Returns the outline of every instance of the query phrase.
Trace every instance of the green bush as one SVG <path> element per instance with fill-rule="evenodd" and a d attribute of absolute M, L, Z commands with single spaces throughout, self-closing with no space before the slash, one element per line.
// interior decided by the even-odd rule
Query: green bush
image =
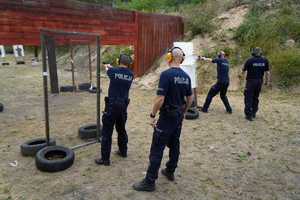
<path fill-rule="evenodd" d="M 109 62 L 112 66 L 116 66 L 116 60 L 121 53 L 126 53 L 130 55 L 132 55 L 134 52 L 134 48 L 131 46 L 119 45 L 115 45 L 117 46 L 109 46 L 105 47 L 106 49 L 104 50 L 105 52 L 103 56 L 101 56 L 101 62 L 105 61 Z"/>
<path fill-rule="evenodd" d="M 277 49 L 277 51 L 272 52 L 268 57 L 271 67 L 271 76 L 274 76 L 273 80 L 275 80 L 272 82 L 276 82 L 279 87 L 284 88 L 292 86 L 299 85 L 300 83 L 300 50 L 295 48 L 296 47 L 287 47 L 284 49 Z"/>
<path fill-rule="evenodd" d="M 199 4 L 195 6 L 195 4 L 181 5 L 179 9 L 180 15 L 183 19 L 185 24 L 185 30 L 186 32 L 191 31 L 191 35 L 193 36 L 198 35 L 202 35 L 205 33 L 210 33 L 217 29 L 217 25 L 214 20 L 214 19 L 217 14 L 218 1 L 212 0 L 207 0 L 206 3 L 199 3 Z"/>
<path fill-rule="evenodd" d="M 165 6 L 166 4 L 166 0 L 131 0 L 131 2 L 122 2 L 121 0 L 117 0 L 116 3 L 115 7 L 120 8 L 131 10 L 137 10 L 150 12 L 154 12 L 159 9 Z"/>

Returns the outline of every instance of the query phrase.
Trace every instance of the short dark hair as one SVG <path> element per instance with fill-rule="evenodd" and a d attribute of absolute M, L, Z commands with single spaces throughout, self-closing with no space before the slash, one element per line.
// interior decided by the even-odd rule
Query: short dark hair
<path fill-rule="evenodd" d="M 119 63 L 124 65 L 129 66 L 131 65 L 132 61 L 131 57 L 127 54 L 121 54 L 119 58 Z"/>
<path fill-rule="evenodd" d="M 262 54 L 261 49 L 259 47 L 255 47 L 253 50 L 254 53 L 257 54 Z"/>

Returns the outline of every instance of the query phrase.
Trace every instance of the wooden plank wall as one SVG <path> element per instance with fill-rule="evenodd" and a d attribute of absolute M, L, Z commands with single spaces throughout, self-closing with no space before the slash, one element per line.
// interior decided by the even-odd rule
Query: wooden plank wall
<path fill-rule="evenodd" d="M 140 76 L 148 70 L 159 56 L 166 52 L 166 49 L 170 48 L 173 42 L 183 35 L 184 26 L 181 17 L 137 11 L 128 10 L 109 7 L 96 4 L 85 3 L 67 0 L 1 0 L 0 7 L 0 45 L 9 46 L 19 44 L 26 46 L 41 45 L 40 36 L 40 29 L 49 29 L 80 32 L 96 33 L 101 35 L 101 45 L 134 45 L 134 70 L 135 76 Z M 64 44 L 69 44 L 69 39 L 90 39 L 86 36 L 77 36 L 77 38 L 65 36 L 63 37 L 56 37 L 57 41 L 55 41 L 57 45 Z"/>
<path fill-rule="evenodd" d="M 139 40 L 137 45 L 140 50 L 138 55 L 139 61 L 139 69 L 142 73 L 149 69 L 146 63 L 154 63 L 158 58 L 158 57 L 167 52 L 172 46 L 174 41 L 176 41 L 179 37 L 183 35 L 184 31 L 184 25 L 180 17 L 144 12 L 139 12 L 138 31 Z"/>

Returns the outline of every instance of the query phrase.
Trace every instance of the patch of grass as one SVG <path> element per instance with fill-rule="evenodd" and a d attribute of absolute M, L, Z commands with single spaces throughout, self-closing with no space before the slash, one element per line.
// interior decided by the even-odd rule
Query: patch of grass
<path fill-rule="evenodd" d="M 208 177 L 205 178 L 200 180 L 203 182 L 205 182 L 213 180 L 212 178 Z"/>

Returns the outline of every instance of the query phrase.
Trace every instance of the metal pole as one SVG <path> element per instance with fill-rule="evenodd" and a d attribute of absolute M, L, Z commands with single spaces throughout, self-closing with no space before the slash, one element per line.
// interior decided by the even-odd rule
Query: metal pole
<path fill-rule="evenodd" d="M 72 147 L 70 147 L 72 150 L 85 146 L 99 142 L 97 141 L 99 140 L 96 140 L 82 144 Z"/>
<path fill-rule="evenodd" d="M 72 92 L 75 92 L 75 83 L 74 72 L 74 68 L 73 53 L 73 46 L 71 45 L 73 45 L 72 41 L 74 40 L 70 40 L 70 50 L 71 64 L 72 79 L 72 85 L 73 89 Z"/>
<path fill-rule="evenodd" d="M 101 142 L 100 141 L 100 36 L 97 36 L 97 141 Z"/>
<path fill-rule="evenodd" d="M 41 37 L 42 51 L 43 69 L 43 76 L 44 94 L 44 100 L 45 118 L 45 124 L 46 142 L 46 146 L 49 146 L 49 113 L 48 104 L 47 79 L 48 74 L 47 73 L 46 49 L 45 36 L 45 35 L 44 31 L 41 31 Z"/>
<path fill-rule="evenodd" d="M 92 74 L 91 59 L 91 54 L 90 41 L 88 43 L 88 47 L 89 57 L 88 55 L 89 61 L 89 69 L 90 75 L 89 73 L 90 77 L 90 81 L 92 84 Z"/>

